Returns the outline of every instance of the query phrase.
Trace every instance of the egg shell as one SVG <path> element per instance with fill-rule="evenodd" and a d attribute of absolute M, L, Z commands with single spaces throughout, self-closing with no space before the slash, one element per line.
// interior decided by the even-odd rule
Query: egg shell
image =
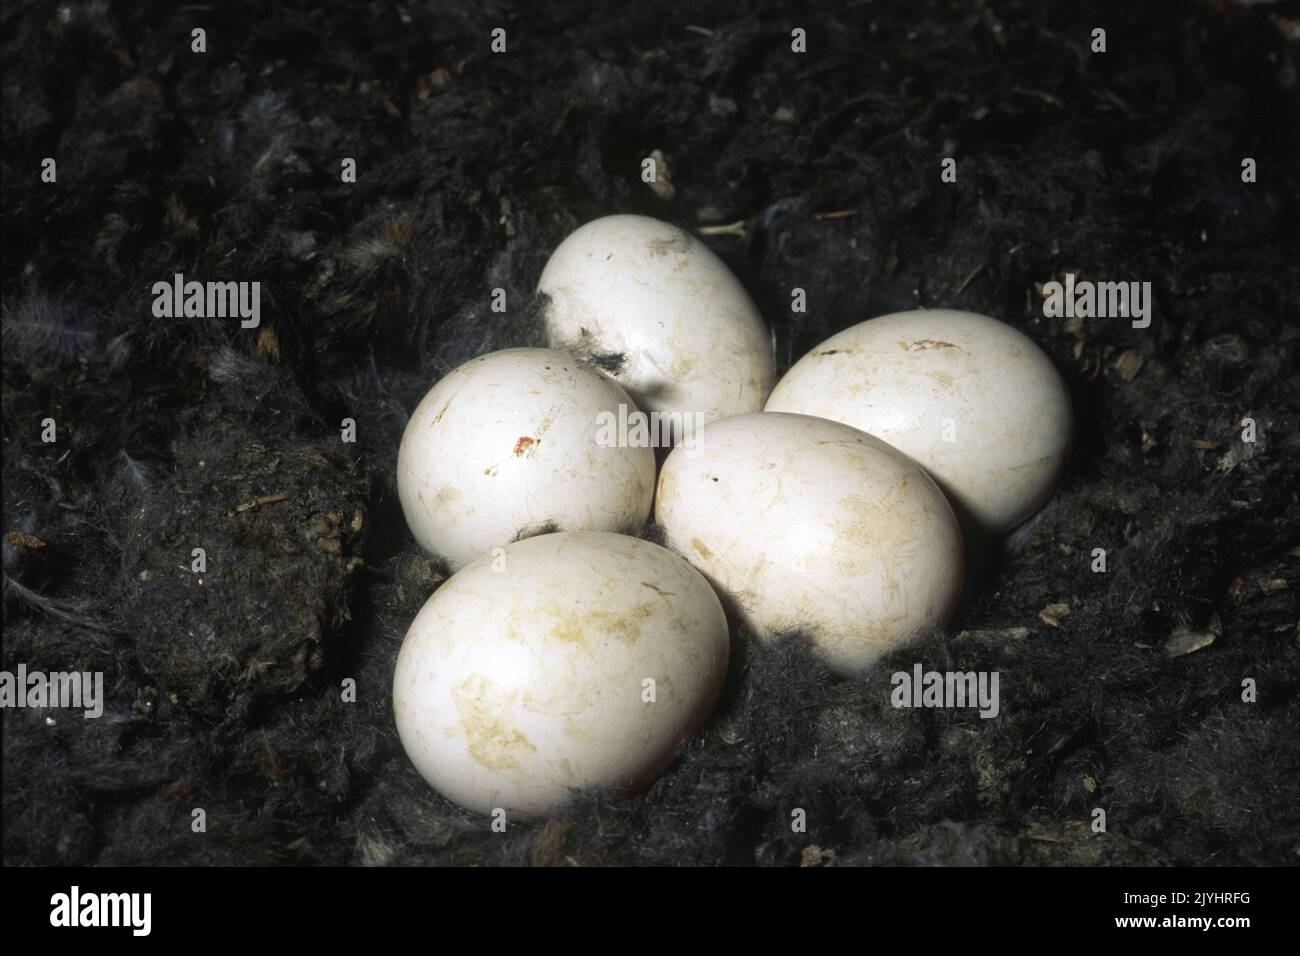
<path fill-rule="evenodd" d="M 892 314 L 862 322 L 826 340 L 794 365 L 776 386 L 766 405 L 766 411 L 799 413 L 833 419 L 875 435 L 912 457 L 929 471 L 970 526 L 985 532 L 1004 533 L 1027 519 L 1050 498 L 1064 470 L 1071 445 L 1072 421 L 1069 393 L 1051 360 L 1027 337 L 1011 326 L 984 315 L 950 310 L 919 310 Z"/>
<path fill-rule="evenodd" d="M 615 215 L 591 221 L 570 234 L 554 251 L 541 276 L 538 290 L 548 297 L 543 313 L 549 345 L 595 361 L 624 386 L 644 411 L 700 415 L 697 424 L 729 415 L 760 410 L 776 377 L 769 332 L 750 296 L 727 266 L 697 238 L 673 225 L 639 215 Z"/>
<path fill-rule="evenodd" d="M 722 687 L 728 663 L 729 634 L 723 609 L 709 584 L 681 557 L 642 539 L 602 532 L 546 534 L 507 546 L 501 556 L 478 559 L 450 578 L 429 599 L 411 625 L 398 657 L 393 687 L 395 719 L 404 748 L 420 774 L 447 799 L 484 814 L 503 808 L 509 816 L 539 816 L 562 807 L 575 789 L 639 789 L 665 770 L 680 743 L 705 721 Z M 653 680 L 654 702 L 646 702 L 647 680 Z"/>
<path fill-rule="evenodd" d="M 668 456 L 660 474 L 655 511 L 667 545 L 687 557 L 721 592 L 730 610 L 762 641 L 795 631 L 807 631 L 817 652 L 840 674 L 859 673 L 913 636 L 945 625 L 959 600 L 963 577 L 962 539 L 954 514 L 942 493 L 921 467 L 882 441 L 843 424 L 801 415 L 757 413 L 720 420 L 703 428 L 694 456 L 681 446 Z"/>
<path fill-rule="evenodd" d="M 397 477 L 399 495 L 407 523 L 420 546 L 457 569 L 479 556 L 525 535 L 557 530 L 638 531 L 650 513 L 655 477 L 654 449 L 647 447 L 606 447 L 598 443 L 598 415 L 631 402 L 619 385 L 563 352 L 544 349 L 512 349 L 483 355 L 450 372 L 426 394 L 408 421 L 399 450 Z"/>

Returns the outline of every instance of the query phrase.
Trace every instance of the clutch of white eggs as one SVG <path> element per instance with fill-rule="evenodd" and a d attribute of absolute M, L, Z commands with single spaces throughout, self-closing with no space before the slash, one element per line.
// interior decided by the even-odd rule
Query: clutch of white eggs
<path fill-rule="evenodd" d="M 410 626 L 397 661 L 392 693 L 398 734 L 416 769 L 442 795 L 477 812 L 538 816 L 559 810 L 581 789 L 635 790 L 667 768 L 680 744 L 703 725 L 721 692 L 729 660 L 728 616 L 760 642 L 802 632 L 833 672 L 858 675 L 910 639 L 948 623 L 964 585 L 962 528 L 1003 534 L 1044 505 L 1063 472 L 1071 441 L 1070 398 L 1051 360 L 1023 334 L 992 318 L 949 310 L 908 311 L 861 322 L 816 347 L 776 383 L 769 333 L 754 303 L 724 263 L 688 232 L 652 219 L 620 214 L 585 224 L 559 244 L 540 277 L 549 348 L 503 350 L 473 359 L 433 385 L 406 426 L 398 458 L 398 491 L 407 522 L 419 545 L 456 571 L 429 599 Z M 656 478 L 652 447 L 596 441 L 596 421 L 621 406 L 703 421 L 692 443 L 669 452 Z M 666 548 L 636 537 L 653 508 Z"/>

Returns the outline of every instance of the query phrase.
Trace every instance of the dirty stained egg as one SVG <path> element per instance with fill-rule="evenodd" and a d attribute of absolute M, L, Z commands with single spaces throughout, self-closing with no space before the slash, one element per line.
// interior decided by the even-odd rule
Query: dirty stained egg
<path fill-rule="evenodd" d="M 681 557 L 642 539 L 604 532 L 542 534 L 507 546 L 502 554 L 473 561 L 436 590 L 411 624 L 398 658 L 392 691 L 397 728 L 407 754 L 426 781 L 451 801 L 487 815 L 501 808 L 511 815 L 536 816 L 561 808 L 576 789 L 639 789 L 668 767 L 679 744 L 705 721 L 721 689 L 728 663 L 729 631 L 719 599 L 704 578 Z"/>
<path fill-rule="evenodd" d="M 686 557 L 716 586 L 736 618 L 762 641 L 797 631 L 806 632 L 820 656 L 839 674 L 856 674 L 915 634 L 942 627 L 955 609 L 963 581 L 962 538 L 952 510 L 941 491 L 921 467 L 883 441 L 841 423 L 796 414 L 754 413 L 713 422 L 703 429 L 695 456 L 678 447 L 665 459 L 658 485 L 655 514 L 668 546 Z"/>
<path fill-rule="evenodd" d="M 446 375 L 423 397 L 406 426 L 398 456 L 397 488 L 407 523 L 420 546 L 457 569 L 477 557 L 521 537 L 557 530 L 639 530 L 650 513 L 655 476 L 654 451 L 648 447 L 616 447 L 596 442 L 597 420 L 602 413 L 614 414 L 630 401 L 622 387 L 565 353 L 546 349 L 510 349 L 477 357 Z"/>
<path fill-rule="evenodd" d="M 543 312 L 548 342 L 602 368 L 627 389 L 643 411 L 699 415 L 698 422 L 761 409 L 775 378 L 769 332 L 751 297 L 726 265 L 697 238 L 673 225 L 643 216 L 615 215 L 591 221 L 570 234 L 556 249 L 542 272 L 538 291 L 548 296 Z"/>
<path fill-rule="evenodd" d="M 766 411 L 801 413 L 843 422 L 886 441 L 925 467 L 971 526 L 994 534 L 1008 531 L 1035 513 L 1050 497 L 1064 470 L 1071 442 L 1071 406 L 1064 382 L 1049 358 L 1029 338 L 1007 324 L 986 316 L 952 310 L 918 310 L 887 315 L 860 323 L 828 339 L 795 364 L 779 382 L 767 402 Z"/>

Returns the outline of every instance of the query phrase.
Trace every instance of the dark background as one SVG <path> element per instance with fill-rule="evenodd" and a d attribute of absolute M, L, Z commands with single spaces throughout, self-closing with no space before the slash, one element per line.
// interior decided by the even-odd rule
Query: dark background
<path fill-rule="evenodd" d="M 2 47 L 4 668 L 105 671 L 106 714 L 4 711 L 4 855 L 7 863 L 918 863 L 1295 864 L 1300 858 L 1297 629 L 1300 275 L 1296 3 L 878 2 L 786 9 L 777 3 L 530 5 L 5 3 Z M 742 224 L 705 240 L 736 270 L 775 329 L 781 370 L 830 333 L 886 311 L 937 305 L 993 314 L 1025 331 L 1052 356 L 1074 392 L 1080 436 L 1070 476 L 1039 518 L 976 561 L 982 587 L 949 632 L 918 643 L 857 682 L 831 678 L 795 642 L 761 653 L 737 637 L 731 684 L 711 724 L 646 794 L 588 796 L 567 816 L 497 834 L 431 792 L 405 759 L 393 727 L 388 683 L 406 626 L 443 575 L 410 541 L 392 479 L 404 418 L 437 377 L 476 353 L 537 340 L 532 292 L 550 249 L 583 220 L 638 211 L 689 227 Z M 888 675 L 917 661 L 936 669 L 1000 671 L 1002 715 L 890 709 Z M 1069 271 L 1101 281 L 1151 281 L 1156 310 L 1146 331 L 1117 319 L 1045 320 L 1035 286 Z M 262 282 L 262 328 L 241 331 L 237 320 L 154 319 L 150 286 L 180 271 L 189 279 Z M 640 158 L 660 149 L 676 194 L 662 199 L 639 180 Z M 793 286 L 808 290 L 809 313 L 788 312 Z M 509 314 L 489 312 L 492 288 L 507 289 Z M 58 159 L 58 184 L 39 182 L 43 157 Z M 939 182 L 943 156 L 958 159 L 958 183 Z M 507 29 L 508 53 L 488 53 L 493 27 Z M 808 54 L 790 53 L 792 27 L 808 30 Z M 358 183 L 340 183 L 341 158 L 357 159 Z M 190 573 L 191 548 L 207 549 L 208 573 Z M 1108 550 L 1108 573 L 1089 572 L 1092 548 Z M 1238 440 L 1243 415 L 1258 421 L 1257 443 Z M 1107 28 L 1108 53 L 1088 52 L 1095 26 Z M 1258 183 L 1240 182 L 1244 156 L 1258 160 Z M 1088 830 L 1093 807 L 1107 810 L 1107 834 Z M 790 832 L 793 808 L 808 811 L 808 834 Z M 206 28 L 208 53 L 190 52 L 193 27 Z M 40 442 L 43 418 L 57 419 L 58 443 Z M 340 442 L 342 418 L 357 420 L 357 443 Z M 190 832 L 192 808 L 207 810 L 207 833 Z M 1258 703 L 1240 702 L 1245 677 L 1257 681 Z M 352 677 L 359 702 L 341 702 L 340 681 Z"/>

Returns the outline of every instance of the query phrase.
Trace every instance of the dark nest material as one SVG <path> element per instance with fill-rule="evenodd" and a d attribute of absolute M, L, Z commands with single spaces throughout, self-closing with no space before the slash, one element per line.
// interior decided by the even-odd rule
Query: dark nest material
<path fill-rule="evenodd" d="M 1046 4 L 1037 0 L 835 3 L 795 15 L 774 3 L 563 5 L 348 3 L 306 5 L 7 3 L 3 15 L 3 485 L 5 669 L 105 672 L 105 715 L 22 709 L 3 712 L 5 860 L 23 864 L 252 863 L 761 863 L 1295 863 L 1300 849 L 1298 718 L 1300 216 L 1299 8 L 1293 3 L 1190 2 Z M 444 574 L 414 547 L 398 508 L 392 472 L 405 417 L 435 379 L 471 355 L 537 339 L 532 291 L 549 251 L 578 223 L 611 212 L 643 212 L 698 231 L 741 277 L 773 326 L 782 369 L 829 334 L 874 315 L 923 305 L 990 313 L 1024 330 L 1052 356 L 1073 389 L 1081 435 L 1069 478 L 1042 515 L 987 556 L 978 593 L 948 633 L 925 639 L 857 682 L 831 678 L 795 639 L 766 653 L 742 643 L 716 717 L 648 792 L 588 796 L 567 816 L 498 833 L 429 790 L 402 754 L 390 711 L 390 679 L 404 629 Z M 1154 321 L 1045 319 L 1035 287 L 1065 274 L 1153 283 Z M 930 669 L 999 671 L 1002 711 L 891 709 L 888 675 L 919 661 Z M 152 316 L 152 283 L 185 277 L 262 282 L 262 324 Z M 641 182 L 639 160 L 660 150 L 673 193 Z M 790 53 L 791 27 L 808 29 L 809 55 Z M 943 156 L 959 160 L 958 184 L 940 182 Z M 807 290 L 808 314 L 790 314 L 791 288 Z M 495 26 L 507 29 L 508 53 L 488 52 Z M 1108 52 L 1089 52 L 1095 26 L 1107 28 Z M 57 184 L 39 180 L 45 156 L 57 158 Z M 1258 422 L 1255 444 L 1238 439 L 1243 416 Z M 206 29 L 208 53 L 190 52 L 193 27 Z M 342 158 L 356 158 L 357 183 L 340 182 Z M 1088 570 L 1095 547 L 1107 549 L 1107 573 Z M 191 573 L 191 548 L 202 546 L 209 571 Z M 1242 158 L 1257 160 L 1258 182 L 1241 182 Z M 808 833 L 791 832 L 792 809 L 807 811 Z M 508 313 L 489 310 L 496 287 L 507 290 Z M 207 810 L 207 833 L 191 832 L 193 808 Z M 58 443 L 40 441 L 45 418 L 57 420 Z M 1104 836 L 1089 829 L 1096 806 L 1108 813 Z M 355 418 L 357 442 L 340 441 L 342 419 Z"/>

